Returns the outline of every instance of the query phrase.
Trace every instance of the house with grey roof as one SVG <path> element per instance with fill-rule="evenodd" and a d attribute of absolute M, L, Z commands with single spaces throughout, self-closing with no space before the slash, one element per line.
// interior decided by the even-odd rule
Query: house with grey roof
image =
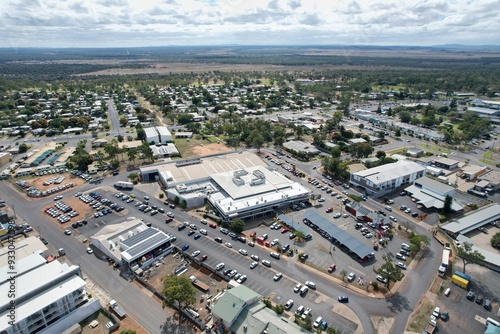
<path fill-rule="evenodd" d="M 232 333 L 241 334 L 256 333 L 279 334 L 290 334 L 311 333 L 302 328 L 286 317 L 279 315 L 260 301 L 260 295 L 244 285 L 240 285 L 226 291 L 218 300 L 212 309 L 213 321 L 215 327 L 219 333 Z"/>

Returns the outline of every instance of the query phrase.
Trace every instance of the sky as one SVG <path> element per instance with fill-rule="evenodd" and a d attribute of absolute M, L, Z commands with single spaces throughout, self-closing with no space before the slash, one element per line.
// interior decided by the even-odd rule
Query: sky
<path fill-rule="evenodd" d="M 0 15 L 0 47 L 16 48 L 27 47 L 132 47 L 186 45 L 407 45 L 421 46 L 451 44 L 482 45 L 500 45 L 500 0 L 246 0 L 2 0 Z"/>

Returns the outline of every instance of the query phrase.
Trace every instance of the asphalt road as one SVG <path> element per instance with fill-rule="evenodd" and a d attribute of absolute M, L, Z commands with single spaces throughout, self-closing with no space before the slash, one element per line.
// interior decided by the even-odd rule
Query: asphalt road
<path fill-rule="evenodd" d="M 116 134 L 120 134 L 120 125 L 118 112 L 115 107 L 114 102 L 113 100 L 107 100 L 106 103 L 108 108 L 112 131 Z"/>

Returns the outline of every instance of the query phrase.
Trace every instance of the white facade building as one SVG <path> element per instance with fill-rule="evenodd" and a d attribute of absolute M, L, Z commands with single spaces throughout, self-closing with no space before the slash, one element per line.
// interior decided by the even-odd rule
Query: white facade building
<path fill-rule="evenodd" d="M 242 151 L 182 160 L 177 160 L 161 165 L 146 166 L 141 168 L 141 173 L 143 180 L 150 181 L 160 180 L 166 189 L 168 199 L 173 200 L 186 201 L 188 208 L 203 206 L 208 201 L 222 219 L 240 218 L 245 219 L 253 219 L 274 213 L 275 209 L 290 206 L 296 202 L 308 200 L 310 191 L 302 185 L 287 178 L 269 166 L 258 156 L 248 151 Z"/>
<path fill-rule="evenodd" d="M 145 268 L 149 266 L 154 262 L 172 252 L 171 237 L 158 229 L 157 228 L 149 227 L 140 220 L 134 217 L 130 217 L 120 224 L 107 225 L 91 237 L 92 244 L 109 257 L 117 262 L 128 266 L 129 269 L 134 270 Z"/>
<path fill-rule="evenodd" d="M 149 143 L 156 144 L 165 144 L 171 142 L 172 142 L 172 136 L 169 130 L 164 126 L 156 126 L 158 127 L 154 127 L 144 128 L 145 133 L 146 137 L 146 141 Z"/>
<path fill-rule="evenodd" d="M 369 195 L 377 197 L 387 194 L 402 186 L 412 184 L 417 179 L 425 175 L 425 167 L 417 163 L 406 160 L 401 160 L 397 162 L 376 167 L 354 173 L 351 174 L 350 181 L 352 185 L 362 189 Z"/>
<path fill-rule="evenodd" d="M 12 285 L 9 273 L 11 269 L 6 266 L 0 267 L 0 292 L 3 297 L 0 300 L 0 332 L 5 334 L 50 333 L 61 333 L 77 323 L 83 320 L 101 308 L 99 300 L 88 297 L 85 288 L 86 283 L 82 278 L 79 266 L 62 263 L 56 260 L 48 263 L 41 252 L 35 252 L 16 260 L 15 297 L 7 298 Z M 11 300 L 15 300 L 15 322 L 11 323 Z M 1 257 L 5 257 L 7 253 L 2 249 Z"/>

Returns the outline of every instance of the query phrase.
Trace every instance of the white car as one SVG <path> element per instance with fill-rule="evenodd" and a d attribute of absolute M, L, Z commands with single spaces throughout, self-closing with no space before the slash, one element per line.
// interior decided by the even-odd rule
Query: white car
<path fill-rule="evenodd" d="M 408 269 L 407 268 L 407 267 L 404 263 L 400 262 L 398 262 L 397 261 L 396 266 L 404 270 Z"/>
<path fill-rule="evenodd" d="M 285 305 L 286 306 L 284 306 L 286 310 L 290 310 L 292 307 L 294 303 L 295 302 L 291 299 L 289 299 Z"/>
<path fill-rule="evenodd" d="M 297 293 L 299 292 L 302 286 L 299 282 L 298 285 L 297 283 L 294 287 L 294 292 Z"/>
<path fill-rule="evenodd" d="M 271 242 L 271 246 L 275 246 L 279 241 L 279 239 L 275 239 Z"/>
<path fill-rule="evenodd" d="M 86 251 L 88 254 L 92 254 L 93 252 L 93 251 L 89 246 L 86 250 Z"/>
<path fill-rule="evenodd" d="M 217 263 L 216 270 L 218 271 L 222 270 L 225 266 L 226 265 L 222 262 L 218 264 Z"/>
<path fill-rule="evenodd" d="M 347 280 L 350 282 L 354 281 L 354 280 L 356 276 L 356 274 L 352 272 L 347 276 Z"/>
<path fill-rule="evenodd" d="M 232 244 L 228 242 L 226 242 L 225 245 L 226 247 L 231 248 L 232 248 Z"/>
<path fill-rule="evenodd" d="M 276 273 L 273 278 L 275 282 L 276 281 L 277 281 L 281 279 L 283 275 L 281 274 L 283 273 Z"/>
<path fill-rule="evenodd" d="M 250 264 L 250 269 L 253 269 L 258 266 L 258 262 L 252 262 L 251 266 Z"/>
<path fill-rule="evenodd" d="M 318 202 L 324 202 L 325 200 L 325 198 L 321 197 L 322 198 L 318 199 Z"/>
<path fill-rule="evenodd" d="M 341 214 L 337 212 L 337 214 L 336 212 L 333 216 L 334 218 L 338 218 L 341 217 Z"/>
<path fill-rule="evenodd" d="M 200 229 L 199 232 L 204 235 L 207 235 L 207 231 L 204 229 Z"/>
<path fill-rule="evenodd" d="M 198 255 L 202 252 L 198 250 L 197 250 L 195 251 L 190 255 L 193 257 L 199 256 Z"/>
<path fill-rule="evenodd" d="M 305 284 L 307 286 L 313 289 L 316 289 L 316 284 L 314 282 L 310 281 L 306 281 Z"/>
<path fill-rule="evenodd" d="M 71 230 L 66 229 L 64 232 L 66 235 L 71 235 L 72 234 Z"/>
<path fill-rule="evenodd" d="M 242 255 L 247 256 L 248 254 L 248 252 L 247 251 L 243 249 L 239 249 L 239 253 Z"/>

